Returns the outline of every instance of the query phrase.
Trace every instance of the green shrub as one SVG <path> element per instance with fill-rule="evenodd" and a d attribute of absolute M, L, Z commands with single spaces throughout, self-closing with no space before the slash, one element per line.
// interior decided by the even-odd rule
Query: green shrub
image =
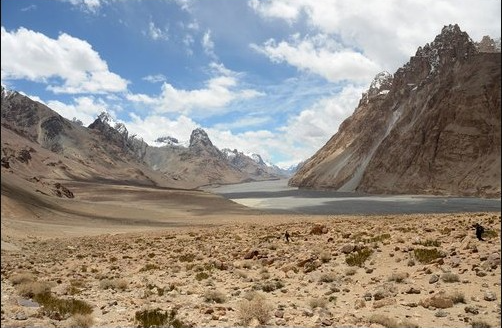
<path fill-rule="evenodd" d="M 354 253 L 352 253 L 346 256 L 346 263 L 350 266 L 357 266 L 362 267 L 362 266 L 366 260 L 370 257 L 373 252 L 372 250 L 366 247 L 361 249 Z"/>
<path fill-rule="evenodd" d="M 148 309 L 135 312 L 135 321 L 140 325 L 138 326 L 146 328 L 155 327 L 169 327 L 180 328 L 185 326 L 180 320 L 176 318 L 176 311 L 172 310 L 169 312 L 157 308 L 155 309 Z"/>
<path fill-rule="evenodd" d="M 445 254 L 438 250 L 434 248 L 432 249 L 414 249 L 414 253 L 415 257 L 420 263 L 427 264 L 439 258 L 441 258 L 445 257 Z"/>

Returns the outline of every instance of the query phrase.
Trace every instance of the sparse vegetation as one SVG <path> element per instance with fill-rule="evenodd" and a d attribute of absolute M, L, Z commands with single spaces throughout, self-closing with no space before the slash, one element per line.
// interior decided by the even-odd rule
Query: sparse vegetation
<path fill-rule="evenodd" d="M 225 294 L 219 291 L 209 290 L 211 291 L 206 291 L 204 294 L 204 300 L 205 302 L 224 303 L 226 302 L 226 298 Z"/>
<path fill-rule="evenodd" d="M 100 281 L 100 287 L 103 289 L 126 290 L 128 286 L 128 282 L 124 279 L 123 279 L 117 278 L 119 279 L 104 279 Z"/>
<path fill-rule="evenodd" d="M 322 298 L 311 298 L 308 302 L 309 306 L 313 309 L 318 308 L 326 308 L 328 302 L 326 299 Z"/>
<path fill-rule="evenodd" d="M 273 308 L 266 300 L 266 299 L 262 294 L 254 293 L 249 301 L 247 298 L 243 300 L 238 304 L 237 309 L 238 315 L 240 322 L 243 326 L 247 326 L 255 318 L 262 325 L 266 325 L 272 317 L 271 313 Z"/>
<path fill-rule="evenodd" d="M 94 319 L 92 315 L 86 314 L 79 314 L 77 313 L 72 316 L 70 323 L 70 328 L 87 328 L 91 327 L 94 323 Z"/>
<path fill-rule="evenodd" d="M 77 314 L 87 315 L 92 313 L 92 306 L 88 303 L 84 301 L 72 298 L 66 299 L 59 298 L 54 296 L 49 292 L 46 292 L 34 295 L 33 299 L 41 305 L 43 306 L 43 311 L 46 315 L 52 312 L 56 312 L 64 318 Z"/>
<path fill-rule="evenodd" d="M 183 322 L 176 318 L 176 314 L 177 314 L 175 310 L 167 311 L 162 310 L 159 308 L 154 309 L 147 309 L 135 312 L 135 320 L 139 325 L 139 326 L 144 328 L 157 327 L 168 327 L 179 328 L 184 327 Z"/>
<path fill-rule="evenodd" d="M 153 270 L 158 270 L 161 268 L 158 265 L 150 263 L 147 263 L 146 265 L 139 270 L 139 272 L 143 272 Z"/>
<path fill-rule="evenodd" d="M 400 272 L 398 273 L 394 273 L 389 276 L 388 281 L 392 281 L 398 283 L 403 283 L 408 276 L 408 273 L 404 272 Z"/>
<path fill-rule="evenodd" d="M 427 247 L 440 247 L 441 243 L 440 241 L 431 239 L 428 239 L 424 241 L 419 241 L 414 244 L 416 244 Z"/>
<path fill-rule="evenodd" d="M 195 277 L 196 280 L 199 281 L 206 279 L 208 279 L 210 275 L 208 273 L 204 272 L 198 272 Z"/>
<path fill-rule="evenodd" d="M 492 326 L 486 322 L 481 320 L 475 320 L 471 322 L 471 327 L 474 328 L 491 328 Z"/>
<path fill-rule="evenodd" d="M 346 256 L 346 263 L 350 266 L 357 266 L 362 267 L 365 261 L 370 257 L 373 252 L 370 248 L 365 247 L 357 251 Z"/>
<path fill-rule="evenodd" d="M 430 249 L 426 248 L 416 248 L 418 249 L 414 249 L 414 255 L 416 259 L 417 260 L 421 263 L 423 264 L 427 264 L 439 258 L 441 258 L 445 257 L 445 254 L 435 248 Z"/>
<path fill-rule="evenodd" d="M 460 281 L 459 275 L 450 272 L 446 272 L 441 275 L 441 279 L 442 281 L 447 283 L 458 282 Z"/>

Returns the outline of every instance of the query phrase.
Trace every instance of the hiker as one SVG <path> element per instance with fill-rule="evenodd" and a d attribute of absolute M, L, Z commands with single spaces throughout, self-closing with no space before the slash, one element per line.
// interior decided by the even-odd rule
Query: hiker
<path fill-rule="evenodd" d="M 289 243 L 289 240 L 290 236 L 288 232 L 289 231 L 286 231 L 284 236 L 287 243 Z"/>
<path fill-rule="evenodd" d="M 484 227 L 482 226 L 478 223 L 472 226 L 476 229 L 476 236 L 478 240 L 483 241 L 484 241 L 484 238 L 483 240 L 482 235 L 484 232 Z"/>

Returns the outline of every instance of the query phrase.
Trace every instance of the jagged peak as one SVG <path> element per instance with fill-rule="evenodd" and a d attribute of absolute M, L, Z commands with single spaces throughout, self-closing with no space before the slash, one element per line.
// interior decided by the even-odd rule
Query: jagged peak
<path fill-rule="evenodd" d="M 128 131 L 125 125 L 115 120 L 110 113 L 109 113 L 105 111 L 101 112 L 93 123 L 89 125 L 89 128 L 94 128 L 98 127 L 100 130 L 99 126 L 103 126 L 103 125 L 116 131 L 127 138 L 128 136 Z"/>
<path fill-rule="evenodd" d="M 191 132 L 189 147 L 199 146 L 208 147 L 213 147 L 213 145 L 206 132 L 201 128 L 196 128 Z"/>
<path fill-rule="evenodd" d="M 1 99 L 8 99 L 14 96 L 20 94 L 17 91 L 13 90 L 6 89 L 4 86 L 1 86 Z"/>
<path fill-rule="evenodd" d="M 500 38 L 496 39 L 492 39 L 489 35 L 485 35 L 480 42 L 476 42 L 475 44 L 478 51 L 481 52 L 494 53 L 501 52 L 501 42 Z"/>

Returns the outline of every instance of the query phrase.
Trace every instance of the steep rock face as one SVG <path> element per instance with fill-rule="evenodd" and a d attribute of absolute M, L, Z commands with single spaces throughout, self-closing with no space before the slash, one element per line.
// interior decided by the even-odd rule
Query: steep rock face
<path fill-rule="evenodd" d="M 391 83 L 384 84 L 383 90 L 369 90 L 362 98 L 353 115 L 341 124 L 338 132 L 312 157 L 304 165 L 290 181 L 293 186 L 316 188 L 331 188 L 343 191 L 355 191 L 373 193 L 439 194 L 492 197 L 500 197 L 500 98 L 500 53 L 480 52 L 469 36 L 456 25 L 445 26 L 432 43 L 419 48 L 410 61 L 395 73 Z"/>

